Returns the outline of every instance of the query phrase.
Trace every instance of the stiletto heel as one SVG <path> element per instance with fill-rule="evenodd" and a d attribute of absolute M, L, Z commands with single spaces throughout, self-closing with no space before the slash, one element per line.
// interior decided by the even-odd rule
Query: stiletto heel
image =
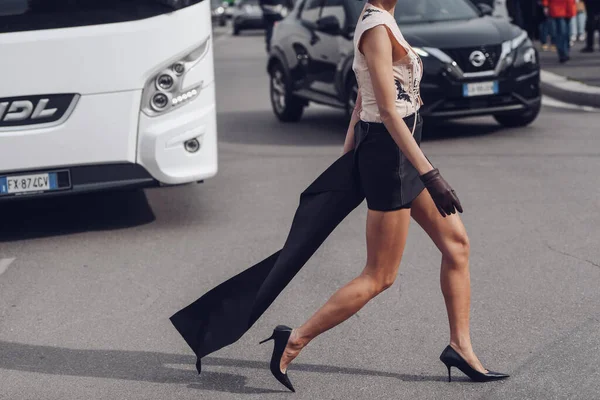
<path fill-rule="evenodd" d="M 259 342 L 259 344 L 262 344 L 270 340 L 274 339 L 274 338 L 273 334 L 272 336 L 264 340 Z"/>
<path fill-rule="evenodd" d="M 481 373 L 470 366 L 464 358 L 449 345 L 444 350 L 440 356 L 440 360 L 445 364 L 448 370 L 448 381 L 451 382 L 451 367 L 455 367 L 457 368 L 472 380 L 478 382 L 484 382 L 509 378 L 508 374 L 495 372 L 488 370 L 488 373 Z"/>
<path fill-rule="evenodd" d="M 274 339 L 274 346 L 270 364 L 270 370 L 274 377 L 287 388 L 291 391 L 296 392 L 287 374 L 281 371 L 280 366 L 281 359 L 287 345 L 287 343 L 292 332 L 292 328 L 283 325 L 279 325 L 274 330 L 272 336 L 258 343 L 261 344 Z"/>

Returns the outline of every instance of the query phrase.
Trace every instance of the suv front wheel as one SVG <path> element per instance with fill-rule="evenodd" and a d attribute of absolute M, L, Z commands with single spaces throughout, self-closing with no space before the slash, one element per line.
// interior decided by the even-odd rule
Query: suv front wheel
<path fill-rule="evenodd" d="M 305 104 L 303 100 L 290 93 L 289 86 L 286 77 L 286 75 L 281 65 L 277 63 L 271 68 L 270 75 L 270 97 L 273 110 L 278 119 L 283 122 L 295 122 L 299 121 L 303 113 Z"/>
<path fill-rule="evenodd" d="M 346 115 L 347 119 L 350 119 L 354 110 L 358 94 L 358 85 L 356 80 L 354 77 L 350 77 L 346 86 Z"/>
<path fill-rule="evenodd" d="M 494 115 L 495 120 L 503 126 L 512 128 L 519 127 L 523 127 L 528 125 L 532 123 L 537 117 L 541 109 L 541 102 L 530 109 L 524 113 L 518 114 L 508 114 Z"/>

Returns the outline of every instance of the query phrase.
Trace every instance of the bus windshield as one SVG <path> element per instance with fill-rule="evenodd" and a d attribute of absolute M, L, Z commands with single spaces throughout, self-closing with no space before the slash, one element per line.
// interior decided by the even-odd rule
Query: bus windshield
<path fill-rule="evenodd" d="M 136 20 L 147 18 L 170 12 L 181 7 L 181 2 L 173 0 L 0 0 L 0 33 L 34 30 L 62 28 L 79 26 L 103 24 Z M 203 0 L 190 0 L 185 3 L 187 6 L 196 4 Z"/>

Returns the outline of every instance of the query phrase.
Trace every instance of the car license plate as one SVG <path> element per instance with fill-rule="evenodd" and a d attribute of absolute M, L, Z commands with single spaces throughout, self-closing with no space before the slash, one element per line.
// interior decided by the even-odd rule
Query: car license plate
<path fill-rule="evenodd" d="M 0 177 L 0 194 L 13 194 L 48 191 L 59 189 L 58 181 L 56 172 L 51 173 L 33 174 L 28 175 L 6 176 Z"/>
<path fill-rule="evenodd" d="M 486 82 L 479 82 L 473 83 L 463 84 L 463 97 L 469 97 L 487 95 L 497 94 L 499 92 L 498 87 L 498 81 L 488 81 Z"/>

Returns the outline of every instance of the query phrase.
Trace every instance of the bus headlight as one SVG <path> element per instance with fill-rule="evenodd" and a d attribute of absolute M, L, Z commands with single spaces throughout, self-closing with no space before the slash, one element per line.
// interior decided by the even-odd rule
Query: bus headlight
<path fill-rule="evenodd" d="M 183 74 L 185 71 L 185 64 L 180 62 L 176 63 L 172 66 L 173 71 L 178 75 L 178 76 Z"/>
<path fill-rule="evenodd" d="M 164 110 L 169 104 L 169 98 L 166 94 L 162 93 L 158 93 L 153 96 L 153 97 L 151 101 L 151 106 L 154 111 L 160 112 Z"/>
<path fill-rule="evenodd" d="M 151 117 L 164 114 L 182 106 L 196 97 L 200 92 L 204 82 L 199 82 L 189 87 L 183 87 L 184 78 L 189 71 L 208 53 L 209 42 L 210 36 L 198 47 L 193 50 L 182 59 L 171 62 L 160 70 L 149 79 L 145 86 L 142 97 L 142 111 L 147 115 Z"/>
<path fill-rule="evenodd" d="M 173 87 L 175 80 L 171 75 L 167 74 L 162 74 L 157 78 L 156 83 L 158 89 L 167 90 L 171 89 Z"/>

